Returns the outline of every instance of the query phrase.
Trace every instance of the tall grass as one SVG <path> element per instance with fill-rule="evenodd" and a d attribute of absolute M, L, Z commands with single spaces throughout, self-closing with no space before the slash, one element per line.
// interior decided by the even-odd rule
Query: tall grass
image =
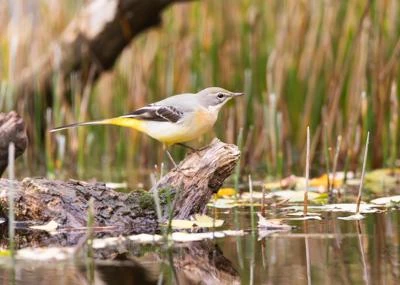
<path fill-rule="evenodd" d="M 305 147 L 305 129 L 309 125 L 314 136 L 310 158 L 324 166 L 325 157 L 323 144 L 325 133 L 328 147 L 334 146 L 336 138 L 341 135 L 343 139 L 338 159 L 338 169 L 342 168 L 346 159 L 349 170 L 359 169 L 361 145 L 360 139 L 370 129 L 373 149 L 368 162 L 375 167 L 395 165 L 399 154 L 398 92 L 400 53 L 400 5 L 397 0 L 379 1 L 313 1 L 249 0 L 225 1 L 204 0 L 170 7 L 164 14 L 162 27 L 142 34 L 124 51 L 114 69 L 101 77 L 93 86 L 82 86 L 76 75 L 70 77 L 71 97 L 62 97 L 63 83 L 55 75 L 52 113 L 53 125 L 120 115 L 148 103 L 179 92 L 195 91 L 214 84 L 236 91 L 246 90 L 247 96 L 223 110 L 213 134 L 209 134 L 195 143 L 203 146 L 214 134 L 232 144 L 242 126 L 248 146 L 243 163 L 246 172 L 265 170 L 274 175 L 286 175 L 292 172 L 301 173 Z M 17 106 L 24 117 L 30 130 L 30 143 L 28 161 L 30 165 L 47 165 L 57 176 L 68 175 L 63 170 L 71 170 L 82 177 L 95 176 L 101 179 L 137 179 L 139 175 L 159 161 L 162 154 L 161 145 L 149 138 L 133 131 L 111 127 L 94 127 L 66 132 L 66 159 L 60 164 L 56 138 L 50 143 L 42 138 L 47 114 L 44 98 L 38 92 L 33 110 L 26 110 L 23 100 Z M 16 103 L 11 91 L 12 84 L 26 66 L 34 64 L 60 34 L 85 1 L 20 1 L 0 2 L 0 65 L 1 91 L 0 110 L 8 110 Z M 31 167 L 33 174 L 45 173 L 45 168 Z M 175 148 L 174 156 L 182 156 L 182 149 Z M 43 150 L 47 147 L 51 148 L 45 157 Z"/>

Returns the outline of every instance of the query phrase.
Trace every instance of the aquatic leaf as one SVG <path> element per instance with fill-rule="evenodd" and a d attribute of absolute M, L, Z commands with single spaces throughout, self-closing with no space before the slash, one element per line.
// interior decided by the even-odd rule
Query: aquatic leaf
<path fill-rule="evenodd" d="M 47 231 L 48 232 L 55 232 L 58 228 L 59 224 L 53 220 L 48 223 L 43 225 L 34 226 L 30 226 L 31 229 Z"/>
<path fill-rule="evenodd" d="M 322 220 L 322 218 L 320 216 L 316 215 L 308 215 L 304 216 L 305 215 L 297 217 L 289 218 L 283 218 L 286 220 Z"/>
<path fill-rule="evenodd" d="M 288 213 L 287 216 L 305 216 L 305 214 L 301 211 L 296 211 L 298 212 Z M 312 213 L 308 212 L 307 215 L 310 216 L 319 216 L 322 214 L 318 213 Z"/>
<path fill-rule="evenodd" d="M 240 198 L 244 200 L 249 201 L 252 199 L 254 200 L 258 200 L 262 199 L 262 192 L 253 191 L 252 193 L 248 192 L 243 192 L 240 197 Z M 270 193 L 266 193 L 268 194 L 265 194 L 265 198 L 269 196 L 270 198 L 271 194 Z"/>
<path fill-rule="evenodd" d="M 199 227 L 203 228 L 212 227 L 219 227 L 223 225 L 224 221 L 222 220 L 214 219 L 205 215 L 200 215 L 196 214 L 193 220 L 189 220 L 173 219 L 171 223 L 172 228 L 177 229 L 190 229 L 194 227 Z"/>
<path fill-rule="evenodd" d="M 387 168 L 383 169 L 377 169 L 366 173 L 365 178 L 366 182 L 375 183 L 383 183 L 386 185 L 392 185 L 399 182 L 400 180 L 400 168 L 392 169 L 394 168 Z"/>
<path fill-rule="evenodd" d="M 112 246 L 115 246 L 125 242 L 128 240 L 132 241 L 136 243 L 152 243 L 159 242 L 164 238 L 160 235 L 154 234 L 156 235 L 146 234 L 139 234 L 137 235 L 132 235 L 125 237 L 120 236 L 118 237 L 113 237 L 94 239 L 92 244 L 93 248 L 97 249 L 104 248 Z"/>
<path fill-rule="evenodd" d="M 321 206 L 309 206 L 308 209 L 314 211 L 338 212 L 351 212 L 355 213 L 356 212 L 357 204 L 353 203 L 345 203 L 341 204 L 329 204 Z M 361 205 L 360 203 L 360 213 L 374 213 L 379 211 L 378 207 L 380 207 L 378 205 L 362 203 Z M 301 211 L 303 210 L 303 206 L 292 206 L 290 207 L 286 207 L 282 209 L 287 210 Z"/>
<path fill-rule="evenodd" d="M 47 247 L 49 248 L 26 248 L 18 250 L 16 254 L 16 258 L 19 259 L 24 259 L 40 261 L 59 260 L 64 260 L 69 259 L 73 256 L 74 250 L 74 248 L 51 247 Z"/>
<path fill-rule="evenodd" d="M 222 232 L 227 236 L 244 236 L 246 233 L 242 230 L 226 230 Z"/>
<path fill-rule="evenodd" d="M 208 202 L 208 206 L 217 208 L 222 209 L 228 209 L 233 208 L 237 206 L 236 201 L 233 199 L 222 198 L 210 202 L 209 204 Z"/>
<path fill-rule="evenodd" d="M 275 191 L 270 194 L 274 196 L 275 196 L 293 203 L 298 202 L 303 202 L 304 200 L 304 192 L 306 191 L 283 190 L 281 191 Z M 314 200 L 320 197 L 321 194 L 309 191 L 308 194 L 308 200 Z"/>
<path fill-rule="evenodd" d="M 225 235 L 221 232 L 217 232 L 197 233 L 193 233 L 177 232 L 173 232 L 171 236 L 172 240 L 178 242 L 183 242 L 198 241 L 206 239 L 221 238 L 225 237 Z"/>
<path fill-rule="evenodd" d="M 160 235 L 154 234 L 156 235 L 146 234 L 139 234 L 137 235 L 132 235 L 128 236 L 128 239 L 135 242 L 144 243 L 152 243 L 161 241 L 163 237 Z"/>
<path fill-rule="evenodd" d="M 265 199 L 280 198 L 278 199 L 288 200 L 288 202 L 292 202 L 292 203 L 305 201 L 304 200 L 304 191 L 286 190 L 282 190 L 278 191 L 274 191 L 269 193 L 265 195 Z M 250 199 L 257 200 L 262 199 L 262 192 L 252 192 L 252 196 L 249 192 L 244 192 L 240 197 L 244 200 L 252 200 Z M 309 191 L 308 194 L 308 201 L 313 200 L 319 198 L 321 194 Z"/>
<path fill-rule="evenodd" d="M 286 224 L 283 224 L 281 219 L 267 219 L 263 217 L 260 213 L 257 213 L 258 219 L 259 217 L 258 226 L 260 228 L 272 230 L 290 230 L 292 227 Z"/>
<path fill-rule="evenodd" d="M 323 219 L 319 216 L 322 214 L 318 213 L 310 213 L 310 212 L 305 215 L 303 215 L 305 214 L 301 211 L 297 212 L 289 213 L 287 215 L 293 217 L 286 218 L 285 216 L 284 220 L 321 220 Z"/>
<path fill-rule="evenodd" d="M 236 190 L 233 188 L 220 188 L 217 193 L 217 197 L 221 197 L 220 198 L 228 196 L 232 196 L 236 195 Z"/>
<path fill-rule="evenodd" d="M 322 187 L 326 189 L 328 188 L 328 176 L 327 174 L 324 174 L 319 177 L 311 179 L 310 182 L 310 186 L 313 187 Z M 343 178 L 341 177 L 339 177 L 339 173 L 338 172 L 335 176 L 335 178 L 333 181 L 333 174 L 330 174 L 329 176 L 330 180 L 329 182 L 332 183 L 334 189 L 335 187 L 336 189 L 342 186 L 343 182 Z"/>
<path fill-rule="evenodd" d="M 400 203 L 400 195 L 396 195 L 396 196 L 383 197 L 371 200 L 370 203 L 379 205 L 392 206 L 393 204 L 397 204 Z"/>
<path fill-rule="evenodd" d="M 338 219 L 343 220 L 360 220 L 365 218 L 362 214 L 358 213 L 353 215 L 342 217 L 338 217 Z"/>
<path fill-rule="evenodd" d="M 351 212 L 356 213 L 357 208 L 357 204 L 355 203 L 344 203 L 342 204 L 330 204 L 318 207 L 322 210 L 334 212 Z M 377 205 L 361 203 L 363 204 L 360 204 L 360 213 L 372 213 L 380 211 L 376 208 L 376 206 Z"/>
<path fill-rule="evenodd" d="M 223 238 L 229 236 L 242 236 L 245 234 L 243 230 L 235 231 L 228 230 L 226 231 L 211 232 L 201 233 L 194 233 L 176 232 L 172 233 L 171 238 L 173 241 L 178 242 L 185 242 L 198 241 L 208 239 Z"/>

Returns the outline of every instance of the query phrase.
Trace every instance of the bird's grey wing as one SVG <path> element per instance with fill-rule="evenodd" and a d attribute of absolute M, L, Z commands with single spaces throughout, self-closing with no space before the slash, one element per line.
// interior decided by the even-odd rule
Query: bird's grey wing
<path fill-rule="evenodd" d="M 171 122 L 175 123 L 179 121 L 185 113 L 172 106 L 164 105 L 151 104 L 141 108 L 129 114 L 123 116 L 121 117 L 135 118 L 143 120 L 147 120 L 165 122 Z"/>

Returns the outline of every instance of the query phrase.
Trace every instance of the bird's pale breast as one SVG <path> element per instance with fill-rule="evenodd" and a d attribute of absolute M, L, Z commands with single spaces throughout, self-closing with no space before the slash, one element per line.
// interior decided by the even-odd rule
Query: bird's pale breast
<path fill-rule="evenodd" d="M 194 140 L 202 135 L 207 131 L 211 130 L 217 118 L 217 112 L 211 112 L 204 108 L 202 108 L 194 112 L 187 114 L 181 121 L 176 123 L 166 122 L 155 122 L 149 121 L 145 122 L 145 126 L 143 131 L 152 137 L 164 143 L 168 144 L 172 144 Z"/>

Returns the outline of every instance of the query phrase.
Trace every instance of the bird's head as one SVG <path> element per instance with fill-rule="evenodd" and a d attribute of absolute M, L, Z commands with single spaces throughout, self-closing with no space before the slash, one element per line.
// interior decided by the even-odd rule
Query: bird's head
<path fill-rule="evenodd" d="M 197 95 L 200 102 L 204 107 L 213 109 L 218 110 L 227 102 L 231 99 L 235 97 L 244 95 L 244 93 L 237 93 L 229 91 L 219 87 L 210 87 L 200 91 L 195 95 Z"/>

